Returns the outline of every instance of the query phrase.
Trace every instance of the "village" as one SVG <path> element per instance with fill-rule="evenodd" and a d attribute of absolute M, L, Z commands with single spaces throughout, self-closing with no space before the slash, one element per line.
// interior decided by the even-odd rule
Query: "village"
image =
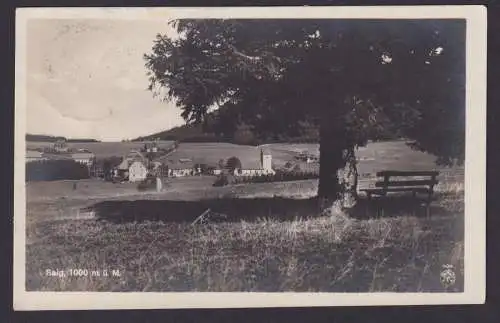
<path fill-rule="evenodd" d="M 256 147 L 255 156 L 246 159 L 242 164 L 236 151 L 234 156 L 226 160 L 221 159 L 216 163 L 208 164 L 196 158 L 173 156 L 180 143 L 176 142 L 169 145 L 162 144 L 158 139 L 142 143 L 138 149 L 130 149 L 125 155 L 102 158 L 87 148 L 72 148 L 65 140 L 59 140 L 50 145 L 36 149 L 27 149 L 26 154 L 26 163 L 60 160 L 71 160 L 88 168 L 89 177 L 106 179 L 116 182 L 142 182 L 149 178 L 171 178 L 208 175 L 219 176 L 223 173 L 227 173 L 233 176 L 241 178 L 251 178 L 276 175 L 276 171 L 271 150 L 266 147 Z M 303 151 L 295 152 L 295 156 L 282 167 L 297 170 L 298 164 L 304 165 L 311 164 L 317 165 L 319 161 L 317 156 Z"/>

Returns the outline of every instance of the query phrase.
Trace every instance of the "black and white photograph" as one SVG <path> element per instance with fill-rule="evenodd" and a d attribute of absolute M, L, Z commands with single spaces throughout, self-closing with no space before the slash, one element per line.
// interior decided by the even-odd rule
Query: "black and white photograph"
<path fill-rule="evenodd" d="M 18 9 L 16 28 L 16 93 L 14 306 L 23 309 L 218 307 L 377 305 L 483 303 L 485 294 L 486 8 L 478 6 L 411 6 L 391 8 L 346 7 L 286 8 L 38 8 Z"/>

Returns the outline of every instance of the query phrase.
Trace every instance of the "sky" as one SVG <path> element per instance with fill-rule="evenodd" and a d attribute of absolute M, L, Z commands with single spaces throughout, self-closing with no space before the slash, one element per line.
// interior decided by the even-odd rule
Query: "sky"
<path fill-rule="evenodd" d="M 183 124 L 179 109 L 169 103 L 162 102 L 147 90 L 148 82 L 143 54 L 150 52 L 157 33 L 174 33 L 165 22 L 146 20 L 111 20 L 37 19 L 28 21 L 27 40 L 27 132 L 33 134 L 42 134 L 62 136 L 70 138 L 92 138 L 104 141 L 118 141 L 124 139 L 130 139 L 168 129 Z"/>

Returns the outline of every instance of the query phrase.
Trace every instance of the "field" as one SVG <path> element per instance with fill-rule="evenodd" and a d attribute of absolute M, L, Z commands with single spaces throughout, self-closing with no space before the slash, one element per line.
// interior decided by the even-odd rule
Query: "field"
<path fill-rule="evenodd" d="M 266 147 L 271 151 L 275 167 L 281 167 L 288 161 L 293 160 L 293 158 L 298 152 L 306 151 L 312 154 L 319 154 L 319 144 L 288 144 L 284 143 L 270 144 L 255 147 L 255 146 L 238 145 L 227 143 L 182 143 L 176 151 L 169 155 L 170 159 L 191 158 L 194 162 L 205 163 L 212 166 L 216 166 L 220 159 L 227 159 L 233 156 L 238 157 L 242 163 L 242 167 L 247 168 L 258 167 L 260 158 L 260 149 Z M 362 174 L 374 173 L 387 168 L 394 169 L 402 167 L 409 170 L 414 169 L 433 169 L 437 167 L 434 164 L 435 157 L 421 152 L 410 150 L 403 141 L 394 141 L 390 142 L 380 142 L 372 143 L 364 147 L 360 147 L 357 152 L 357 157 L 360 162 L 359 167 L 359 173 Z"/>
<path fill-rule="evenodd" d="M 95 180 L 79 181 L 75 190 L 71 181 L 27 183 L 26 247 L 27 290 L 90 291 L 332 291 L 358 292 L 379 291 L 449 291 L 463 291 L 463 169 L 442 170 L 441 182 L 437 188 L 437 200 L 432 209 L 432 218 L 426 218 L 405 208 L 405 203 L 397 203 L 384 217 L 376 218 L 366 211 L 364 199 L 351 213 L 331 216 L 319 214 L 314 196 L 317 188 L 317 180 L 212 187 L 213 177 L 208 176 L 169 180 L 163 192 L 138 192 L 135 185 L 107 183 Z M 360 173 L 365 175 L 360 186 L 370 185 L 372 172 L 383 169 L 434 169 L 433 156 L 411 151 L 400 142 L 373 143 L 358 152 Z M 258 148 L 221 144 L 181 144 L 175 155 L 214 161 L 236 155 L 244 162 L 258 152 Z M 298 145 L 270 144 L 276 162 L 287 162 Z M 192 225 L 192 221 L 207 208 L 227 216 L 224 220 L 206 224 Z M 440 282 L 439 274 L 445 264 L 454 265 L 457 283 L 446 290 Z M 69 276 L 68 269 L 89 270 L 87 275 Z M 64 270 L 64 277 L 47 275 L 47 270 Z M 109 271 L 109 276 L 102 276 L 105 269 Z M 313 145 L 308 145 L 311 150 L 318 149 Z"/>
<path fill-rule="evenodd" d="M 87 149 L 94 153 L 97 158 L 107 158 L 112 156 L 116 156 L 120 157 L 125 155 L 131 151 L 129 150 L 138 150 L 143 147 L 144 143 L 138 142 L 93 142 L 85 143 L 77 142 L 79 143 L 68 142 L 67 146 L 76 150 L 79 149 Z M 45 148 L 52 147 L 54 143 L 46 142 L 27 142 L 26 145 L 28 150 L 33 150 L 39 148 Z M 173 141 L 159 141 L 159 147 L 167 149 L 173 145 Z"/>

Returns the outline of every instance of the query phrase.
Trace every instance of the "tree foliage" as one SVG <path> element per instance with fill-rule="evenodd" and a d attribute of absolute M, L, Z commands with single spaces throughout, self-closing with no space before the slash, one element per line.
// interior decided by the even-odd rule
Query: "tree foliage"
<path fill-rule="evenodd" d="M 112 176 L 112 170 L 122 162 L 123 158 L 124 157 L 114 156 L 109 156 L 111 157 L 97 159 L 95 163 L 95 168 L 98 169 L 102 169 L 105 181 L 106 180 L 111 180 Z"/>
<path fill-rule="evenodd" d="M 42 161 L 34 161 L 26 163 L 26 181 L 45 181 L 68 180 L 74 180 L 89 179 L 89 170 L 87 166 L 72 160 L 44 160 Z"/>
<path fill-rule="evenodd" d="M 236 169 L 240 169 L 242 168 L 242 164 L 239 158 L 238 158 L 234 156 L 227 159 L 225 167 L 228 171 L 232 172 Z"/>
<path fill-rule="evenodd" d="M 228 20 L 213 20 L 178 20 L 171 22 L 180 37 L 157 36 L 151 53 L 144 55 L 150 78 L 150 90 L 164 99 L 171 100 L 182 109 L 182 115 L 188 123 L 199 123 L 216 128 L 221 133 L 232 134 L 242 122 L 251 126 L 253 131 L 263 136 L 298 135 L 311 127 L 319 127 L 321 152 L 320 192 L 323 183 L 329 192 L 339 192 L 337 169 L 343 167 L 354 148 L 386 133 L 394 133 L 414 140 L 413 147 L 435 154 L 443 164 L 464 160 L 465 88 L 465 20 L 325 20 L 300 19 L 290 20 Z M 207 115 L 215 115 L 215 121 L 207 122 Z"/>

